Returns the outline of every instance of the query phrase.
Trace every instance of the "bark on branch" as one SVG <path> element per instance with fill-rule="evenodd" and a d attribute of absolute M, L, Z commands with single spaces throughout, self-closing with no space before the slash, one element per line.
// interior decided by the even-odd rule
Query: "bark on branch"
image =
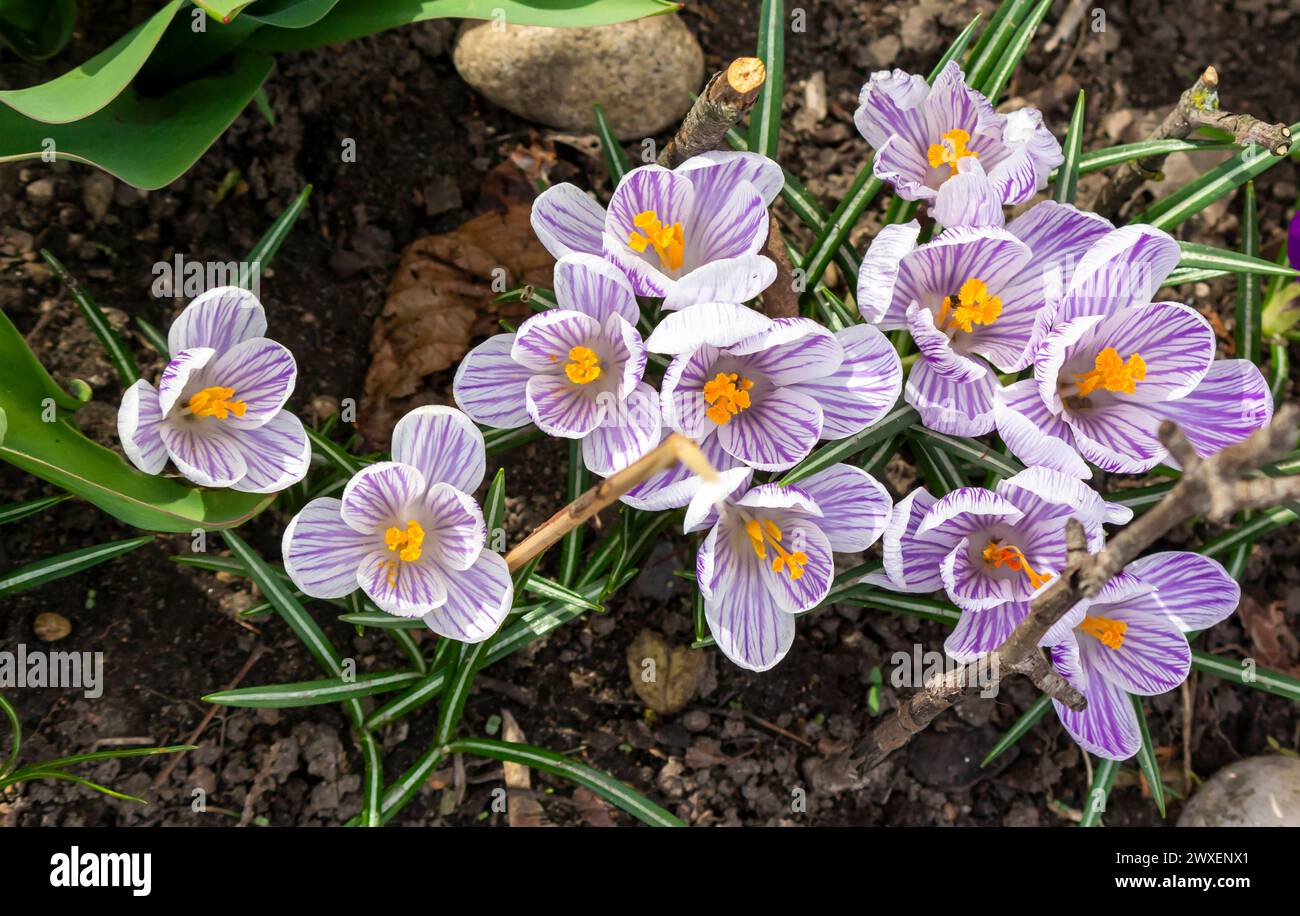
<path fill-rule="evenodd" d="M 1278 478 L 1258 476 L 1258 469 L 1283 457 L 1295 447 L 1300 407 L 1289 405 L 1279 410 L 1272 423 L 1245 440 L 1204 459 L 1197 456 L 1178 426 L 1166 421 L 1160 428 L 1161 439 L 1183 469 L 1181 479 L 1159 504 L 1114 536 L 1100 553 L 1088 555 L 1082 526 L 1072 519 L 1067 528 L 1068 558 L 1066 568 L 1049 588 L 1032 601 L 1029 615 L 989 658 L 971 662 L 932 680 L 901 705 L 896 715 L 879 724 L 855 750 L 854 771 L 873 768 L 966 694 L 991 687 L 986 676 L 981 683 L 978 666 L 991 670 L 996 684 L 1006 672 L 1025 673 L 1043 690 L 1070 707 L 1082 709 L 1082 698 L 1048 667 L 1037 644 L 1047 631 L 1082 599 L 1096 595 L 1101 587 L 1175 526 L 1197 515 L 1222 520 L 1241 510 L 1273 506 L 1300 496 L 1300 475 Z"/>
<path fill-rule="evenodd" d="M 659 165 L 673 169 L 693 156 L 722 147 L 726 133 L 753 107 L 766 78 L 765 66 L 759 58 L 747 57 L 734 59 L 726 70 L 715 73 L 684 119 L 674 138 L 664 147 L 657 160 Z"/>
<path fill-rule="evenodd" d="M 1186 139 L 1196 128 L 1207 127 L 1228 131 L 1238 146 L 1261 145 L 1279 157 L 1290 150 L 1291 133 L 1286 124 L 1264 122 L 1248 114 L 1236 114 L 1220 109 L 1218 93 L 1219 77 L 1215 68 L 1209 65 L 1193 86 L 1184 92 L 1175 106 L 1147 140 Z M 1108 218 L 1114 219 L 1137 190 L 1147 179 L 1158 179 L 1165 156 L 1156 156 L 1124 163 L 1112 172 L 1109 183 L 1098 192 L 1093 209 Z"/>

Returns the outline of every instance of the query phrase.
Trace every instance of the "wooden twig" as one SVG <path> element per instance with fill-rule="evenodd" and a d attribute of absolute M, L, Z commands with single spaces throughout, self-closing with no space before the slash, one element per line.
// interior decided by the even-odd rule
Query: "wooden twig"
<path fill-rule="evenodd" d="M 1218 93 L 1219 77 L 1215 68 L 1209 65 L 1203 72 L 1194 85 L 1183 93 L 1175 106 L 1147 139 L 1186 139 L 1196 128 L 1207 127 L 1228 131 L 1239 146 L 1261 145 L 1277 156 L 1287 155 L 1291 142 L 1291 133 L 1286 124 L 1264 122 L 1248 114 L 1236 114 L 1220 109 Z M 1126 162 L 1112 171 L 1109 182 L 1098 191 L 1093 209 L 1110 219 L 1116 217 L 1139 187 L 1148 179 L 1158 179 L 1165 155 Z"/>
<path fill-rule="evenodd" d="M 1072 706 L 1079 695 L 1047 666 L 1037 645 L 1046 632 L 1083 598 L 1095 596 L 1103 586 L 1172 528 L 1197 515 L 1222 520 L 1241 510 L 1274 506 L 1300 495 L 1300 475 L 1279 478 L 1254 476 L 1256 469 L 1280 459 L 1295 446 L 1300 407 L 1291 404 L 1279 410 L 1271 424 L 1256 431 L 1247 439 L 1204 459 L 1197 456 L 1178 427 L 1167 421 L 1160 426 L 1160 438 L 1184 470 L 1178 482 L 1155 507 L 1114 536 L 1100 553 L 1088 555 L 1083 529 L 1076 519 L 1067 525 L 1068 560 L 1065 570 L 1031 603 L 1029 615 L 990 657 L 970 662 L 931 680 L 925 687 L 900 705 L 896 715 L 877 725 L 856 750 L 856 766 L 865 770 L 875 766 L 930 724 L 937 715 L 970 692 L 996 685 L 1006 672 L 1024 673 L 1055 698 Z M 993 684 L 980 680 L 978 666 L 993 673 Z"/>
<path fill-rule="evenodd" d="M 796 317 L 800 314 L 799 305 L 799 293 L 795 287 L 793 265 L 787 249 L 783 234 L 774 211 L 769 211 L 769 232 L 763 253 L 773 261 L 777 268 L 777 277 L 762 293 L 763 312 L 770 318 Z"/>
<path fill-rule="evenodd" d="M 556 513 L 507 553 L 505 558 L 511 572 L 517 571 L 576 527 L 582 524 L 613 503 L 635 486 L 681 461 L 706 483 L 715 483 L 718 478 L 717 472 L 697 445 L 690 439 L 678 433 L 672 433 L 656 448 L 626 468 L 603 480 Z"/>
<path fill-rule="evenodd" d="M 693 156 L 720 148 L 727 132 L 753 107 L 766 78 L 765 66 L 760 59 L 752 57 L 734 59 L 726 70 L 715 73 L 684 119 L 681 126 L 671 141 L 664 147 L 657 160 L 660 166 L 674 168 Z"/>

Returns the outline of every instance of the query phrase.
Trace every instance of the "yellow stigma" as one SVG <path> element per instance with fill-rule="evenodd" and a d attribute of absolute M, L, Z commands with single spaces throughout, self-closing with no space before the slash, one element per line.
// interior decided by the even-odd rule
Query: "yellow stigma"
<path fill-rule="evenodd" d="M 644 252 L 648 245 L 653 247 L 659 258 L 661 267 L 671 270 L 677 270 L 682 267 L 684 256 L 684 239 L 683 228 L 680 222 L 665 227 L 654 210 L 641 211 L 632 222 L 642 232 L 630 231 L 628 237 L 628 245 L 639 253 Z"/>
<path fill-rule="evenodd" d="M 931 166 L 937 168 L 945 164 L 949 166 L 953 175 L 959 171 L 957 163 L 960 159 L 968 156 L 978 158 L 978 152 L 966 149 L 966 145 L 971 140 L 968 132 L 958 128 L 950 131 L 943 135 L 943 144 L 931 144 L 928 150 L 928 161 Z"/>
<path fill-rule="evenodd" d="M 235 390 L 227 387 L 208 387 L 194 394 L 188 401 L 187 413 L 202 417 L 213 416 L 220 420 L 224 420 L 232 413 L 239 418 L 245 415 L 246 407 L 245 402 L 232 400 Z"/>
<path fill-rule="evenodd" d="M 779 573 L 786 572 L 792 581 L 796 581 L 804 575 L 803 565 L 809 561 L 807 555 L 801 551 L 789 552 L 781 545 L 782 533 L 779 527 L 769 519 L 751 520 L 746 523 L 746 532 L 750 540 L 752 548 L 759 559 L 767 559 L 767 546 L 771 546 L 775 555 L 771 565 L 773 571 Z"/>
<path fill-rule="evenodd" d="M 962 331 L 970 333 L 974 324 L 990 325 L 999 317 L 1002 310 L 1002 304 L 999 296 L 990 296 L 987 283 L 976 278 L 970 278 L 963 283 L 956 296 L 948 296 L 944 298 L 937 324 L 942 331 L 949 320 Z"/>
<path fill-rule="evenodd" d="M 385 534 L 385 543 L 389 550 L 397 553 L 401 561 L 412 562 L 420 559 L 425 533 L 421 525 L 416 520 L 408 520 L 406 530 L 395 527 L 388 528 Z"/>
<path fill-rule="evenodd" d="M 984 550 L 982 555 L 984 560 L 995 568 L 1005 566 L 1009 569 L 1024 573 L 1029 580 L 1032 587 L 1036 589 L 1040 587 L 1052 578 L 1052 573 L 1038 573 L 1031 566 L 1020 548 L 1010 545 L 1004 545 L 991 541 Z"/>
<path fill-rule="evenodd" d="M 732 416 L 751 406 L 751 398 L 749 392 L 753 385 L 752 381 L 740 378 L 736 373 L 719 373 L 703 386 L 703 396 L 709 407 L 706 411 L 706 416 L 717 424 L 726 425 Z"/>
<path fill-rule="evenodd" d="M 1099 387 L 1108 391 L 1130 394 L 1135 392 L 1136 382 L 1144 380 L 1146 373 L 1146 363 L 1137 352 L 1131 354 L 1126 363 L 1115 348 L 1105 348 L 1095 358 L 1095 368 L 1089 372 L 1074 376 L 1079 385 L 1078 396 L 1086 397 Z"/>
<path fill-rule="evenodd" d="M 602 372 L 597 354 L 589 348 L 581 346 L 571 348 L 568 355 L 570 360 L 565 367 L 565 374 L 572 383 L 579 385 L 585 385 L 599 378 Z"/>
<path fill-rule="evenodd" d="M 1122 646 L 1127 626 L 1125 622 L 1097 616 L 1087 616 L 1079 626 L 1079 629 L 1097 638 L 1103 645 L 1112 650 L 1117 650 Z"/>

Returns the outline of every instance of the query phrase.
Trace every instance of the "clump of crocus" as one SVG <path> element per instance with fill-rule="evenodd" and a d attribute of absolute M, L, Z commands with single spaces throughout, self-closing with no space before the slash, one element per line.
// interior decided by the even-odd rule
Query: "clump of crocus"
<path fill-rule="evenodd" d="M 1055 699 L 1053 704 L 1064 727 L 1084 750 L 1108 759 L 1122 760 L 1134 756 L 1141 746 L 1140 726 L 1130 695 L 1153 696 L 1179 687 L 1190 673 L 1191 651 L 1185 633 L 1207 629 L 1230 615 L 1238 605 L 1241 589 L 1218 562 L 1195 553 L 1165 551 L 1137 560 L 1103 586 L 1096 596 L 1073 607 L 1042 640 L 1057 671 L 1087 699 L 1086 708 L 1077 713 Z"/>
<path fill-rule="evenodd" d="M 149 475 L 161 473 L 169 458 L 182 475 L 198 485 L 264 493 L 280 491 L 304 478 L 310 461 L 310 445 L 300 420 L 283 407 L 294 390 L 297 370 L 293 355 L 282 345 L 263 336 L 268 329 L 264 309 L 252 293 L 232 286 L 210 290 L 192 301 L 171 326 L 168 337 L 170 358 L 156 387 L 141 378 L 126 390 L 117 417 L 119 438 L 130 461 Z"/>
<path fill-rule="evenodd" d="M 452 390 L 459 406 L 477 422 L 500 428 L 515 428 L 532 422 L 549 435 L 581 440 L 584 463 L 590 471 L 605 477 L 627 466 L 659 442 L 661 429 L 657 394 L 642 378 L 646 364 L 646 350 L 636 326 L 638 306 L 630 284 L 617 268 L 595 256 L 579 254 L 562 257 L 555 267 L 555 296 L 559 306 L 530 317 L 515 333 L 494 335 L 465 356 L 456 373 Z"/>
<path fill-rule="evenodd" d="M 940 221 L 949 226 L 972 225 L 959 217 L 962 212 L 979 213 L 982 209 L 973 205 L 974 199 L 987 193 L 998 206 L 1023 204 L 1045 185 L 1049 172 L 1064 161 L 1060 145 L 1043 123 L 1041 113 L 1031 107 L 1000 115 L 983 95 L 967 85 L 958 63 L 950 61 L 938 75 L 932 88 L 922 76 L 900 70 L 876 72 L 862 89 L 854 123 L 875 152 L 872 169 L 877 178 L 891 183 L 899 196 L 908 200 L 924 200 L 944 214 Z M 977 176 L 970 181 L 957 178 L 964 173 Z"/>
<path fill-rule="evenodd" d="M 738 666 L 757 671 L 769 670 L 785 656 L 794 641 L 795 615 L 813 608 L 827 597 L 834 575 L 833 552 L 860 552 L 876 541 L 890 517 L 890 499 L 883 486 L 864 470 L 840 463 L 789 486 L 768 484 L 748 489 L 750 471 L 740 467 L 722 473 L 718 487 L 702 487 L 686 510 L 686 532 L 709 530 L 697 554 L 696 573 L 708 627 L 719 649 Z"/>
<path fill-rule="evenodd" d="M 866 580 L 895 591 L 922 593 L 944 590 L 951 601 L 966 612 L 944 646 L 954 658 L 965 662 L 987 651 L 986 645 L 999 646 L 1026 614 L 1030 599 L 1064 569 L 1067 560 L 1066 523 L 1075 518 L 1083 525 L 1091 552 L 1100 550 L 1104 542 L 1103 523 L 1126 523 L 1132 511 L 1104 502 L 1096 492 L 1076 478 L 1036 466 L 998 483 L 995 491 L 973 486 L 957 489 L 937 500 L 925 488 L 915 490 L 894 507 L 892 518 L 883 536 L 885 574 L 874 574 Z"/>
<path fill-rule="evenodd" d="M 859 324 L 834 333 L 807 318 L 770 319 L 745 306 L 710 303 L 697 305 L 666 318 L 646 342 L 650 350 L 675 356 L 665 373 L 660 394 L 665 425 L 697 441 L 709 453 L 711 439 L 734 461 L 765 472 L 788 469 L 808 454 L 820 439 L 838 439 L 854 434 L 875 422 L 894 405 L 901 383 L 901 365 L 895 350 L 877 329 Z"/>
<path fill-rule="evenodd" d="M 1034 379 L 1013 384 L 998 394 L 997 427 L 1008 447 L 1023 460 L 1036 460 L 1070 473 L 1078 473 L 1078 462 L 1067 457 L 1070 450 L 1108 472 L 1141 473 L 1170 458 L 1157 433 L 1163 419 L 1177 422 L 1198 454 L 1206 456 L 1243 439 L 1272 418 L 1273 403 L 1267 380 L 1249 360 L 1215 360 L 1216 338 L 1208 321 L 1188 305 L 1150 301 L 1162 281 L 1179 262 L 1180 248 L 1170 236 L 1150 226 L 1132 225 L 1108 233 L 1086 252 L 1063 291 L 1039 316 L 1040 335 L 1033 351 Z"/>
<path fill-rule="evenodd" d="M 484 641 L 497 630 L 513 603 L 513 584 L 504 558 L 486 546 L 485 516 L 471 494 L 480 486 L 485 472 L 485 450 L 482 432 L 461 412 L 451 407 L 425 406 L 408 413 L 395 426 L 392 438 L 392 460 L 372 464 L 359 471 L 345 486 L 341 498 L 323 497 L 312 500 L 293 518 L 283 536 L 282 550 L 286 572 L 301 591 L 314 598 L 339 599 L 360 588 L 379 609 L 400 617 L 422 617 L 430 629 L 442 636 L 470 643 Z"/>
<path fill-rule="evenodd" d="M 532 225 L 542 243 L 557 259 L 573 253 L 586 253 L 605 258 L 625 272 L 636 295 L 664 297 L 663 307 L 672 311 L 699 302 L 740 302 L 753 298 L 776 277 L 775 263 L 760 253 L 768 236 L 768 207 L 785 182 L 780 166 L 762 155 L 744 152 L 709 152 L 691 158 L 673 170 L 650 164 L 627 172 L 614 191 L 607 210 L 572 184 L 558 184 L 541 193 L 532 206 Z"/>
<path fill-rule="evenodd" d="M 994 427 L 995 395 L 999 385 L 995 371 L 1015 372 L 1028 367 L 1040 312 L 1052 287 L 1059 290 L 1061 277 L 1089 247 L 1113 228 L 1107 220 L 1069 206 L 1045 200 L 1012 221 L 1005 229 L 994 226 L 948 229 L 931 242 L 917 247 L 918 222 L 887 226 L 876 237 L 862 261 L 857 288 L 857 306 L 866 320 L 886 330 L 907 328 L 921 353 L 909 373 L 904 395 L 928 427 L 944 433 L 969 436 L 988 434 Z M 1053 465 L 1067 464 L 1073 451 L 1061 445 Z M 1087 472 L 1076 455 L 1073 470 Z M 1033 463 L 1038 456 L 1021 458 Z"/>

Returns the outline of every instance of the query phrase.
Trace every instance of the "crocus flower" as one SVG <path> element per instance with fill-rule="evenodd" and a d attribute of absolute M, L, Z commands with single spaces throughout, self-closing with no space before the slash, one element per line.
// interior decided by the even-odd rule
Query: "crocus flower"
<path fill-rule="evenodd" d="M 996 423 L 1005 442 L 1016 456 L 1077 474 L 1077 464 L 1067 457 L 1074 450 L 1105 471 L 1139 474 L 1170 458 L 1157 433 L 1162 419 L 1177 422 L 1199 455 L 1206 456 L 1242 439 L 1271 419 L 1273 407 L 1268 382 L 1250 360 L 1215 360 L 1216 340 L 1209 322 L 1193 309 L 1179 303 L 1150 301 L 1160 284 L 1179 261 L 1180 249 L 1170 236 L 1149 226 L 1133 225 L 1109 232 L 1084 255 L 1064 292 L 1039 315 L 1039 341 L 1034 348 L 1034 378 L 1010 385 L 997 395 Z"/>
<path fill-rule="evenodd" d="M 541 193 L 532 206 L 532 226 L 545 247 L 557 258 L 576 252 L 601 256 L 625 271 L 637 296 L 664 297 L 663 307 L 670 310 L 708 301 L 742 302 L 752 298 L 776 278 L 775 264 L 760 253 L 768 234 L 768 207 L 785 181 L 779 165 L 761 155 L 743 152 L 708 152 L 691 158 L 673 170 L 650 164 L 629 171 L 614 191 L 607 211 L 571 183 L 558 184 Z"/>
<path fill-rule="evenodd" d="M 293 355 L 282 345 L 265 337 L 267 323 L 263 307 L 251 293 L 233 286 L 210 290 L 192 301 L 172 324 L 167 339 L 171 356 L 156 387 L 141 378 L 126 390 L 117 416 L 118 434 L 128 458 L 143 472 L 159 475 L 169 458 L 183 476 L 199 485 L 262 493 L 277 492 L 304 478 L 310 461 L 310 445 L 299 418 L 283 408 L 294 388 L 297 369 Z"/>
<path fill-rule="evenodd" d="M 282 547 L 285 569 L 296 586 L 308 596 L 325 599 L 341 598 L 360 588 L 381 610 L 399 617 L 420 617 L 438 635 L 470 643 L 484 641 L 497 630 L 513 603 L 513 586 L 505 559 L 487 547 L 484 515 L 471 494 L 479 487 L 485 472 L 484 436 L 464 414 L 451 407 L 425 406 L 408 413 L 394 426 L 391 460 L 365 466 L 345 486 L 341 498 L 323 497 L 312 500 L 293 519 L 284 533 Z"/>
<path fill-rule="evenodd" d="M 746 306 L 704 303 L 666 317 L 646 343 L 650 350 L 675 355 L 664 375 L 660 396 L 665 425 L 699 442 L 708 454 L 712 440 L 735 461 L 765 472 L 788 469 L 807 455 L 820 439 L 838 439 L 854 434 L 875 422 L 894 405 L 901 385 L 901 363 L 885 336 L 870 326 L 856 325 L 834 333 L 806 318 L 770 319 Z"/>
<path fill-rule="evenodd" d="M 1022 204 L 1045 185 L 1049 172 L 1064 161 L 1060 144 L 1043 124 L 1041 113 L 1029 107 L 1005 115 L 999 114 L 982 94 L 967 86 L 958 63 L 949 62 L 929 87 L 924 77 L 901 70 L 875 72 L 862 90 L 854 121 L 867 142 L 876 150 L 872 168 L 877 178 L 891 183 L 899 196 L 908 200 L 923 200 L 943 210 L 942 222 L 947 226 L 971 225 L 953 217 L 967 206 L 948 197 L 987 191 L 1000 206 Z M 987 182 L 969 183 L 952 179 L 977 165 Z"/>
<path fill-rule="evenodd" d="M 531 316 L 515 333 L 495 335 L 465 356 L 455 375 L 453 390 L 458 404 L 474 421 L 498 428 L 515 428 L 532 422 L 549 435 L 582 440 L 583 462 L 592 472 L 605 477 L 627 466 L 659 442 L 661 428 L 657 395 L 642 379 L 646 364 L 646 349 L 635 326 L 640 311 L 628 280 L 616 267 L 592 255 L 576 254 L 561 258 L 555 269 L 555 295 L 559 307 Z"/>
<path fill-rule="evenodd" d="M 890 516 L 890 500 L 883 486 L 862 469 L 839 463 L 788 487 L 772 483 L 748 489 L 749 470 L 740 467 L 723 473 L 717 487 L 702 487 L 686 510 L 685 531 L 708 531 L 696 558 L 697 583 L 704 599 L 706 620 L 715 642 L 727 658 L 743 668 L 763 672 L 783 659 L 794 641 L 794 615 L 812 609 L 827 596 L 834 576 L 833 552 L 860 552 L 876 541 Z"/>
<path fill-rule="evenodd" d="M 971 646 L 1000 645 L 1024 616 L 1031 598 L 1065 567 L 1067 559 L 1066 522 L 1073 517 L 1083 525 L 1091 552 L 1099 551 L 1104 541 L 1103 523 L 1125 523 L 1131 518 L 1131 510 L 1105 503 L 1097 493 L 1077 478 L 1038 466 L 1001 481 L 994 490 L 975 487 L 960 488 L 936 500 L 926 489 L 917 489 L 896 505 L 883 537 L 884 574 L 873 574 L 865 580 L 895 591 L 927 593 L 943 589 L 951 601 L 966 612 L 945 645 L 950 655 L 962 661 L 970 658 Z"/>
<path fill-rule="evenodd" d="M 1164 693 L 1181 685 L 1191 669 L 1191 652 L 1185 633 L 1206 629 L 1228 617 L 1237 607 L 1241 589 L 1217 562 L 1195 553 L 1164 552 L 1138 559 L 1103 587 L 1096 596 L 1073 607 L 1042 640 L 1057 671 L 1087 699 L 1086 709 L 1077 713 L 1056 700 L 1053 704 L 1064 727 L 1084 750 L 1105 758 L 1121 760 L 1134 756 L 1141 746 L 1139 723 L 1129 695 L 1150 696 Z"/>
<path fill-rule="evenodd" d="M 1038 314 L 1044 306 L 1048 292 L 1063 286 L 1062 276 L 1082 254 L 1113 227 L 1103 218 L 1066 205 L 1044 200 L 1002 228 L 989 226 L 948 229 L 930 243 L 916 247 L 919 228 L 917 221 L 882 228 L 863 258 L 857 289 L 858 308 L 866 320 L 886 330 L 907 328 L 921 351 L 908 376 L 904 397 L 918 410 L 925 425 L 942 433 L 969 436 L 992 432 L 997 378 L 989 363 L 1005 373 L 1028 367 Z M 1087 470 L 1064 444 L 1056 464 L 1065 464 L 1072 455 L 1077 469 Z"/>

